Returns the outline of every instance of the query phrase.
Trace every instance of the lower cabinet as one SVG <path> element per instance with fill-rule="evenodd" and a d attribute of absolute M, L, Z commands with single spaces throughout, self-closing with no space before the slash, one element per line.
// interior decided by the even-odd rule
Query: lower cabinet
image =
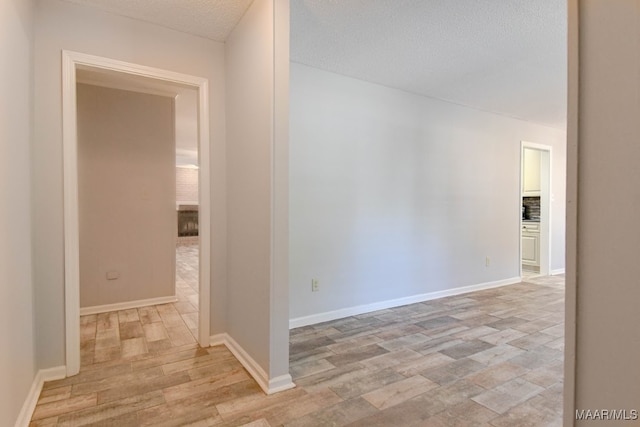
<path fill-rule="evenodd" d="M 522 264 L 539 267 L 540 265 L 540 243 L 539 224 L 534 224 L 528 223 L 527 225 L 523 224 L 522 231 Z"/>

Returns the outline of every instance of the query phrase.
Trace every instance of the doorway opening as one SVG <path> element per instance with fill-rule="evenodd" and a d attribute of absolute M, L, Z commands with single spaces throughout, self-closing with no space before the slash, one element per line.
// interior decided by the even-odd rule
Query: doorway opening
<path fill-rule="evenodd" d="M 175 99 L 175 206 L 177 228 L 175 254 L 176 269 L 175 274 L 175 294 L 178 301 L 173 305 L 194 337 L 198 337 L 199 277 L 199 195 L 198 128 L 198 93 L 193 88 L 179 91 Z"/>
<path fill-rule="evenodd" d="M 547 276 L 551 274 L 551 207 L 551 160 L 552 152 L 550 146 L 522 141 L 521 146 L 520 166 L 521 174 L 520 197 L 520 276 L 526 278 L 538 276 Z"/>
<path fill-rule="evenodd" d="M 196 119 L 194 147 L 198 178 L 197 217 L 198 231 L 196 288 L 197 312 L 191 315 L 192 323 L 190 329 L 194 331 L 199 345 L 205 347 L 209 345 L 210 312 L 210 251 L 209 140 L 208 117 L 208 81 L 202 78 L 105 58 L 63 50 L 63 137 L 64 159 L 65 301 L 66 358 L 67 377 L 79 373 L 81 360 L 80 341 L 81 332 L 80 314 L 84 312 L 80 308 L 80 246 L 78 117 L 77 92 L 78 76 L 109 80 L 109 86 L 131 91 L 131 84 L 141 92 L 174 97 L 176 101 L 180 92 L 191 91 L 194 95 L 194 108 Z M 96 314 L 109 308 L 118 308 L 118 321 L 122 323 L 119 314 L 128 322 L 128 311 L 141 306 L 150 306 L 164 302 L 151 300 L 142 303 L 138 300 L 102 307 L 93 307 Z M 173 218 L 171 226 L 171 248 L 166 248 L 175 256 L 177 244 L 177 204 L 175 198 L 166 205 Z M 170 168 L 170 185 L 175 186 L 177 156 L 174 145 Z M 117 280 L 121 273 L 117 268 L 106 273 L 106 280 Z M 153 190 L 142 189 L 139 198 L 143 201 L 153 198 Z M 175 270 L 172 271 L 171 287 L 175 290 Z M 175 310 L 175 304 L 161 304 L 154 307 L 171 306 Z M 175 292 L 170 291 L 171 300 L 176 301 Z"/>

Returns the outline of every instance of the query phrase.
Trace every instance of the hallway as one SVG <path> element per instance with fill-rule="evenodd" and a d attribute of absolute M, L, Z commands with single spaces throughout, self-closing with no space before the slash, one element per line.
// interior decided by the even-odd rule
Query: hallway
<path fill-rule="evenodd" d="M 198 310 L 198 292 L 199 286 L 198 277 L 199 248 L 197 244 L 183 246 L 176 246 L 176 295 L 178 302 L 173 304 L 192 334 L 197 340 Z"/>
<path fill-rule="evenodd" d="M 81 316 L 81 367 L 115 360 L 147 355 L 188 345 L 194 345 L 197 341 L 198 309 L 198 245 L 176 247 L 176 292 L 177 302 L 93 315 Z"/>

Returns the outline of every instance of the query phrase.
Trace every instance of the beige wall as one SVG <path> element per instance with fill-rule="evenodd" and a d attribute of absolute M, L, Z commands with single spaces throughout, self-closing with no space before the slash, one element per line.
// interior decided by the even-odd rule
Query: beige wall
<path fill-rule="evenodd" d="M 79 229 L 80 237 L 80 307 L 89 307 L 175 295 L 175 241 L 176 237 L 175 184 L 174 98 L 82 84 L 77 84 Z M 117 278 L 108 279 L 107 274 L 117 273 Z"/>
<path fill-rule="evenodd" d="M 35 68 L 35 124 L 33 164 L 34 238 L 37 243 L 34 247 L 34 282 L 35 292 L 38 365 L 43 368 L 65 364 L 64 343 L 63 179 L 62 174 L 61 48 L 203 77 L 209 80 L 211 147 L 212 246 L 211 251 L 211 332 L 218 333 L 226 330 L 225 292 L 226 272 L 225 244 L 226 240 L 226 215 L 225 192 L 226 185 L 225 144 L 225 89 L 224 44 L 90 8 L 56 0 L 36 0 Z"/>
<path fill-rule="evenodd" d="M 33 12 L 31 0 L 2 0 L 0 5 L 0 107 L 0 334 L 3 343 L 0 355 L 0 426 L 13 426 L 35 376 L 34 321 L 32 271 L 32 252 L 30 178 L 30 153 L 32 118 L 32 74 Z"/>
<path fill-rule="evenodd" d="M 274 117 L 287 118 L 274 115 L 274 104 L 284 92 L 276 94 L 274 86 L 275 67 L 274 60 L 274 11 L 287 3 L 271 0 L 256 0 L 229 37 L 226 44 L 227 94 L 227 159 L 228 183 L 228 332 L 256 361 L 271 378 L 288 374 L 288 339 L 288 325 L 287 269 L 283 278 L 278 275 L 287 259 L 276 258 L 274 250 L 281 238 L 276 241 L 274 229 L 274 155 L 281 153 L 276 134 Z M 278 170 L 285 173 L 284 184 L 286 192 L 287 166 L 276 159 Z M 281 195 L 286 210 L 278 214 L 286 219 L 287 193 Z M 278 230 L 283 230 L 285 243 L 287 238 L 286 224 L 278 223 Z M 288 28 L 288 22 L 281 22 L 282 28 Z"/>
<path fill-rule="evenodd" d="M 640 167 L 640 100 L 640 0 L 584 0 L 570 2 L 570 93 L 568 210 L 569 214 L 567 276 L 567 359 L 573 360 L 573 327 L 571 315 L 577 312 L 575 342 L 575 403 L 571 398 L 573 372 L 568 371 L 568 399 L 565 405 L 565 425 L 572 425 L 576 409 L 640 409 L 640 264 L 638 260 L 640 236 L 638 226 Z M 576 425 L 637 425 L 639 421 L 584 421 Z"/>

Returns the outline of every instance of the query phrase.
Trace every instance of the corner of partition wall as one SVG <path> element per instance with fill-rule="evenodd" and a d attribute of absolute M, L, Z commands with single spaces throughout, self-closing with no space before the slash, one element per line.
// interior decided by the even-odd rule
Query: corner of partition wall
<path fill-rule="evenodd" d="M 566 262 L 565 297 L 565 335 L 564 358 L 563 425 L 567 427 L 575 425 L 576 393 L 577 301 L 577 272 L 578 260 L 577 256 L 578 226 L 578 158 L 579 120 L 579 0 L 568 0 L 567 7 L 568 24 L 567 41 L 568 71 L 567 75 L 568 81 L 567 105 L 568 109 L 567 120 L 567 151 L 566 214 Z"/>
<path fill-rule="evenodd" d="M 65 323 L 66 376 L 76 375 L 80 370 L 80 318 L 79 279 L 79 238 L 77 146 L 76 68 L 83 55 L 72 51 L 62 50 L 62 104 L 63 161 L 64 229 L 64 255 Z"/>

